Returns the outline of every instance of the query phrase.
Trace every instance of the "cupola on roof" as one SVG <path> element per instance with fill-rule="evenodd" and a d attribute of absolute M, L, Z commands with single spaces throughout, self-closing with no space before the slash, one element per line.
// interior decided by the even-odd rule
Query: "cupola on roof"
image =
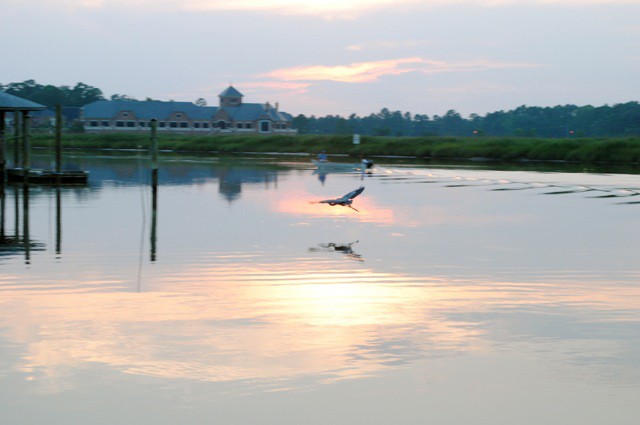
<path fill-rule="evenodd" d="M 228 88 L 221 93 L 220 93 L 219 97 L 243 97 L 243 95 L 236 89 L 232 86 L 229 86 Z"/>

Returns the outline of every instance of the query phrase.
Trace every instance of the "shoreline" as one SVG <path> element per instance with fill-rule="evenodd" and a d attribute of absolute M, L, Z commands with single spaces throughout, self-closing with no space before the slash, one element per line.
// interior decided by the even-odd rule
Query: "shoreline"
<path fill-rule="evenodd" d="M 314 156 L 323 149 L 330 157 L 343 158 L 364 156 L 374 158 L 458 161 L 515 163 L 538 162 L 580 164 L 620 164 L 636 166 L 640 164 L 640 137 L 615 138 L 563 139 L 497 138 L 409 137 L 403 138 L 366 136 L 361 138 L 361 144 L 352 144 L 352 136 L 311 136 L 307 135 L 287 136 L 196 136 L 162 135 L 157 138 L 159 153 L 191 154 L 196 155 L 253 155 Z M 63 139 L 63 150 L 142 152 L 148 151 L 150 147 L 150 134 L 111 133 L 107 134 L 64 134 Z M 53 135 L 35 134 L 31 143 L 33 149 L 53 149 Z"/>

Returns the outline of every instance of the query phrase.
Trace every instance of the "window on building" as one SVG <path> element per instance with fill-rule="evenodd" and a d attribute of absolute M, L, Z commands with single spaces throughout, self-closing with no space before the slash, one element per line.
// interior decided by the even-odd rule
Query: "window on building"
<path fill-rule="evenodd" d="M 139 121 L 139 126 L 141 127 L 145 127 L 146 125 L 146 123 L 142 121 L 140 123 Z"/>
<path fill-rule="evenodd" d="M 177 128 L 177 122 L 173 122 L 173 121 L 169 123 L 169 127 L 172 128 Z"/>
<path fill-rule="evenodd" d="M 116 127 L 123 127 L 125 126 L 124 121 L 116 121 Z"/>
<path fill-rule="evenodd" d="M 109 121 L 102 121 L 102 123 L 101 123 L 103 127 L 108 127 L 110 126 Z"/>
<path fill-rule="evenodd" d="M 165 128 L 166 126 L 166 122 L 162 121 L 158 123 L 160 128 Z"/>
<path fill-rule="evenodd" d="M 236 126 L 238 129 L 242 129 L 244 127 L 243 124 L 244 123 L 240 123 L 240 122 L 236 124 Z"/>
<path fill-rule="evenodd" d="M 179 124 L 180 128 L 188 128 L 188 122 L 180 122 Z"/>
<path fill-rule="evenodd" d="M 248 122 L 249 123 L 246 123 L 245 127 L 248 129 L 252 128 L 252 123 Z"/>
<path fill-rule="evenodd" d="M 180 118 L 183 116 L 180 114 L 176 114 L 176 118 Z"/>
<path fill-rule="evenodd" d="M 271 132 L 271 122 L 269 121 L 260 121 L 260 132 L 266 133 Z"/>
<path fill-rule="evenodd" d="M 200 123 L 198 122 L 194 122 L 193 124 L 194 128 L 200 128 Z"/>
<path fill-rule="evenodd" d="M 123 117 L 128 117 L 128 113 L 127 112 L 123 112 L 122 116 L 123 114 Z"/>
<path fill-rule="evenodd" d="M 202 127 L 205 128 L 209 128 L 209 123 L 204 122 L 206 123 L 202 123 Z"/>
<path fill-rule="evenodd" d="M 96 127 L 98 126 L 98 122 L 96 121 L 90 121 L 89 126 L 92 127 Z"/>
<path fill-rule="evenodd" d="M 135 123 L 136 125 L 135 121 L 127 121 L 127 127 L 135 127 Z"/>

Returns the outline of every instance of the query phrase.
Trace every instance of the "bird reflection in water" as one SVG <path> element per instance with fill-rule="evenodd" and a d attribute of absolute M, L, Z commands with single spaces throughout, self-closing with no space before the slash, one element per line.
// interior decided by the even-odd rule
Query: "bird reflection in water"
<path fill-rule="evenodd" d="M 355 241 L 350 243 L 337 243 L 329 242 L 331 243 L 320 244 L 316 247 L 309 248 L 309 252 L 338 252 L 343 253 L 347 257 L 354 260 L 364 262 L 362 256 L 354 252 L 352 246 L 360 241 Z"/>

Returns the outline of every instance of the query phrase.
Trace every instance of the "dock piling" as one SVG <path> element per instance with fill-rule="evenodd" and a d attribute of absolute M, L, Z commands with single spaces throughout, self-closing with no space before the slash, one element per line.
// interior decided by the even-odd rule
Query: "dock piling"
<path fill-rule="evenodd" d="M 21 124 L 20 119 L 21 115 L 19 110 L 15 109 L 13 113 L 14 135 L 14 150 L 13 167 L 18 169 L 20 161 L 20 151 L 21 129 Z"/>
<path fill-rule="evenodd" d="M 22 118 L 22 168 L 27 174 L 30 170 L 31 166 L 30 161 L 30 123 L 31 117 L 25 112 Z"/>
<path fill-rule="evenodd" d="M 0 180 L 4 186 L 5 177 L 6 163 L 6 154 L 5 131 L 6 127 L 5 118 L 5 111 L 0 109 L 0 175 Z"/>
<path fill-rule="evenodd" d="M 158 163 L 158 152 L 157 129 L 157 119 L 151 119 L 151 158 L 152 180 L 152 184 L 153 186 L 157 185 Z"/>
<path fill-rule="evenodd" d="M 150 238 L 151 248 L 151 261 L 156 262 L 157 236 L 157 196 L 158 174 L 158 152 L 157 129 L 157 119 L 151 119 L 151 157 L 152 203 L 152 214 Z"/>
<path fill-rule="evenodd" d="M 56 108 L 56 116 L 55 139 L 55 173 L 61 173 L 62 167 L 62 157 L 61 153 L 62 149 L 62 120 L 61 105 L 57 103 Z"/>

